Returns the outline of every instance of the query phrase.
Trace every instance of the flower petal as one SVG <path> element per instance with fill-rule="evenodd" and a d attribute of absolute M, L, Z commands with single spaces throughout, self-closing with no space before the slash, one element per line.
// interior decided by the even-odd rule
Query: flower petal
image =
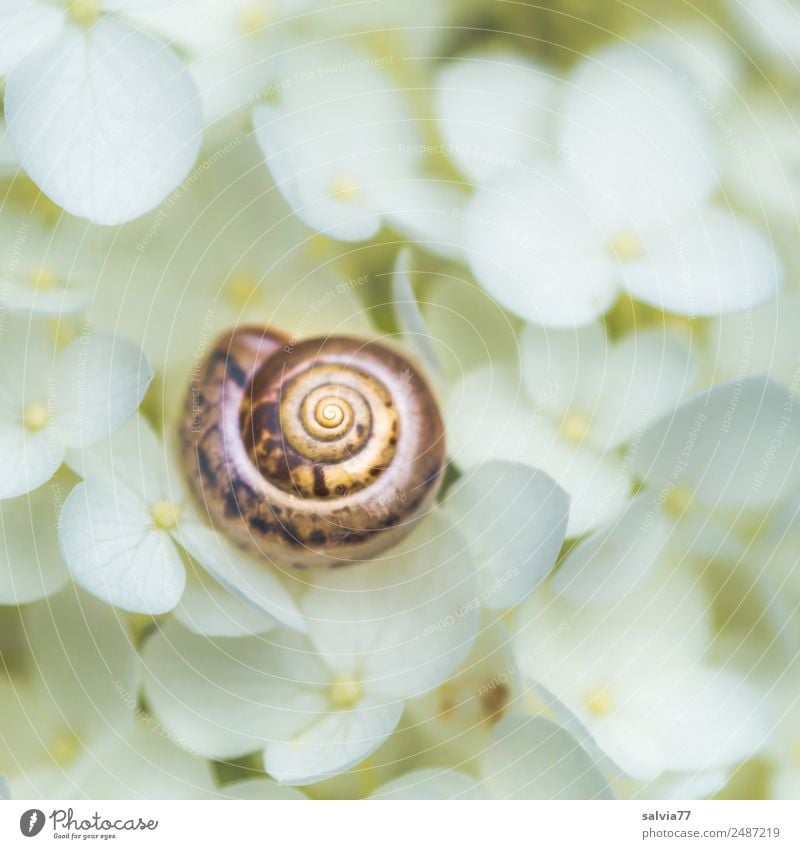
<path fill-rule="evenodd" d="M 330 676 L 306 641 L 292 632 L 276 631 L 262 637 L 224 638 L 213 639 L 192 633 L 175 623 L 169 623 L 149 640 L 144 651 L 147 697 L 158 720 L 181 746 L 213 758 L 237 757 L 257 750 L 272 742 L 287 742 L 313 724 L 327 710 L 325 688 Z"/>
<path fill-rule="evenodd" d="M 108 334 L 94 333 L 72 343 L 58 358 L 55 376 L 55 419 L 59 433 L 68 447 L 77 448 L 91 445 L 110 435 L 135 413 L 153 377 L 153 372 L 140 348 L 131 343 Z"/>
<path fill-rule="evenodd" d="M 56 38 L 64 25 L 64 11 L 38 0 L 5 0 L 0 11 L 0 75 L 5 76 L 12 70 L 15 65 L 29 53 L 40 47 L 46 46 Z"/>
<path fill-rule="evenodd" d="M 75 580 L 96 597 L 129 611 L 154 615 L 171 611 L 181 598 L 185 583 L 185 569 L 172 540 L 166 532 L 154 529 L 146 505 L 130 491 L 106 481 L 94 480 L 78 484 L 67 498 L 62 509 L 59 537 L 64 558 Z"/>
<path fill-rule="evenodd" d="M 800 415 L 796 410 L 796 401 L 781 385 L 764 378 L 754 377 L 717 386 L 698 394 L 683 404 L 672 414 L 667 414 L 644 433 L 633 456 L 633 469 L 648 485 L 661 491 L 663 503 L 676 487 L 688 488 L 703 504 L 710 506 L 763 507 L 800 484 Z"/>
<path fill-rule="evenodd" d="M 570 551 L 553 578 L 552 585 L 556 592 L 575 603 L 608 604 L 618 601 L 645 579 L 663 554 L 663 547 L 675 525 L 656 511 L 653 492 L 644 492 L 634 499 L 621 515 L 595 530 Z"/>
<path fill-rule="evenodd" d="M 611 254 L 600 249 L 612 239 L 602 223 L 601 213 L 586 188 L 565 170 L 538 163 L 536 169 L 525 175 L 502 175 L 477 192 L 464 214 L 465 244 L 471 269 L 482 286 L 507 309 L 531 322 L 556 327 L 571 327 L 589 323 L 603 313 L 613 301 L 617 289 Z"/>
<path fill-rule="evenodd" d="M 41 431 L 31 432 L 21 423 L 0 420 L 0 499 L 13 498 L 34 490 L 52 477 L 61 464 L 64 455 L 64 451 L 51 424 Z"/>
<path fill-rule="evenodd" d="M 554 109 L 558 84 L 553 74 L 522 56 L 506 52 L 487 52 L 471 55 L 446 63 L 436 78 L 436 110 L 438 122 L 449 154 L 459 168 L 476 185 L 483 184 L 494 175 L 504 171 L 525 172 L 531 159 L 550 152 Z"/>
<path fill-rule="evenodd" d="M 528 466 L 499 461 L 490 461 L 471 470 L 447 499 L 446 509 L 453 522 L 468 541 L 471 552 L 481 569 L 481 601 L 489 607 L 501 609 L 514 606 L 526 597 L 545 579 L 554 565 L 565 536 L 569 515 L 569 497 L 546 473 Z"/>
<path fill-rule="evenodd" d="M 437 513 L 432 514 L 400 545 L 376 562 L 321 573 L 302 601 L 313 645 L 331 669 L 343 676 L 357 676 L 368 693 L 380 694 L 384 699 L 417 697 L 447 679 L 468 654 L 477 633 L 480 604 L 474 578 L 475 568 L 463 537 Z"/>
<path fill-rule="evenodd" d="M 189 559 L 187 566 L 187 583 L 181 599 L 174 612 L 174 618 L 191 631 L 210 636 L 233 637 L 265 633 L 277 626 L 276 620 L 230 593 L 201 568 L 197 566 Z"/>
<path fill-rule="evenodd" d="M 721 209 L 705 209 L 687 212 L 664 225 L 639 233 L 643 244 L 641 258 L 624 264 L 626 286 L 634 297 L 665 310 L 693 316 L 717 315 L 751 308 L 775 296 L 783 282 L 782 264 L 767 236 L 745 220 Z"/>
<path fill-rule="evenodd" d="M 199 97 L 190 75 L 170 48 L 110 16 L 102 16 L 88 32 L 69 25 L 51 45 L 32 52 L 13 69 L 6 82 L 5 107 L 10 138 L 24 168 L 48 197 L 74 214 L 100 224 L 114 224 L 133 219 L 156 206 L 185 177 L 196 158 L 200 146 L 202 126 Z"/>
<path fill-rule="evenodd" d="M 560 153 L 573 171 L 585 179 L 610 207 L 616 207 L 625 219 L 639 223 L 648 220 L 663 221 L 663 210 L 690 208 L 710 195 L 717 184 L 715 153 L 710 120 L 680 80 L 637 46 L 616 45 L 591 55 L 579 64 L 567 81 L 569 92 L 563 109 Z"/>
<path fill-rule="evenodd" d="M 246 553 L 226 540 L 223 536 L 190 515 L 185 515 L 176 531 L 176 538 L 192 557 L 205 568 L 214 579 L 243 603 L 257 611 L 268 615 L 290 629 L 305 633 L 307 629 L 305 621 L 290 593 L 284 584 L 276 567 L 262 558 Z"/>
<path fill-rule="evenodd" d="M 374 751 L 391 735 L 399 720 L 403 710 L 403 702 L 383 704 L 364 699 L 353 710 L 337 711 L 326 714 L 289 742 L 268 744 L 264 753 L 264 765 L 267 772 L 279 782 L 298 786 L 314 783 L 336 775 L 356 765 Z"/>
<path fill-rule="evenodd" d="M 540 717 L 506 716 L 493 729 L 486 749 L 480 755 L 481 775 L 496 799 L 613 799 L 610 786 L 588 753 L 566 729 L 550 720 Z"/>
<path fill-rule="evenodd" d="M 69 579 L 69 573 L 59 551 L 57 528 L 58 517 L 57 512 L 62 491 L 57 484 L 52 487 L 41 487 L 28 495 L 0 502 L 0 605 L 21 605 L 51 595 L 66 585 Z"/>

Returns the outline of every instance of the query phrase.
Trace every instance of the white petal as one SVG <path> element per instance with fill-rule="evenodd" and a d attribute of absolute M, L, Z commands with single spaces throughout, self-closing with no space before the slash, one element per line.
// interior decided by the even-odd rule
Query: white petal
<path fill-rule="evenodd" d="M 0 12 L 0 75 L 7 75 L 18 62 L 31 52 L 52 42 L 62 29 L 64 22 L 64 11 L 38 0 L 4 0 L 3 8 Z"/>
<path fill-rule="evenodd" d="M 279 782 L 294 785 L 304 785 L 330 778 L 356 765 L 381 745 L 391 734 L 400 718 L 403 708 L 402 701 L 391 704 L 372 703 L 366 698 L 355 709 L 328 713 L 305 731 L 286 743 L 273 743 L 267 746 L 264 753 L 264 765 L 267 772 Z"/>
<path fill-rule="evenodd" d="M 610 604 L 623 597 L 649 575 L 663 553 L 664 546 L 675 526 L 655 508 L 653 492 L 645 492 L 636 497 L 622 514 L 594 531 L 569 552 L 552 580 L 552 587 L 560 594 L 576 603 Z"/>
<path fill-rule="evenodd" d="M 99 598 L 128 611 L 152 614 L 164 613 L 173 609 L 180 599 L 185 583 L 185 570 L 172 540 L 166 532 L 154 529 L 146 504 L 128 490 L 104 481 L 95 480 L 77 484 L 66 500 L 61 514 L 60 541 L 63 555 L 74 578 L 80 585 Z"/>
<path fill-rule="evenodd" d="M 230 593 L 244 603 L 276 620 L 287 627 L 300 632 L 307 630 L 305 621 L 280 576 L 280 571 L 266 560 L 242 551 L 199 520 L 187 515 L 181 522 L 176 537 L 193 558 L 199 563 Z"/>
<path fill-rule="evenodd" d="M 150 717 L 134 723 L 122 734 L 107 733 L 90 747 L 62 778 L 62 789 L 57 798 L 68 798 L 104 800 L 127 799 L 195 799 L 216 798 L 214 775 L 210 762 L 176 746 Z"/>
<path fill-rule="evenodd" d="M 474 578 L 475 567 L 463 537 L 436 513 L 428 517 L 402 544 L 376 562 L 322 573 L 316 578 L 317 586 L 307 592 L 302 602 L 312 640 L 318 652 L 338 675 L 359 677 L 367 693 L 381 695 L 387 700 L 415 697 L 443 682 L 460 664 L 468 654 L 477 632 L 480 603 Z"/>
<path fill-rule="evenodd" d="M 275 631 L 263 637 L 227 638 L 212 639 L 192 633 L 172 622 L 148 641 L 144 653 L 147 698 L 157 719 L 180 745 L 209 757 L 220 758 L 236 757 L 258 750 L 268 743 L 289 741 L 314 723 L 327 709 L 325 690 L 330 675 L 305 640 L 287 632 Z"/>
<path fill-rule="evenodd" d="M 485 789 L 481 783 L 463 773 L 447 769 L 425 768 L 411 771 L 379 787 L 370 798 L 383 800 L 388 799 L 411 800 L 476 799 L 483 799 L 487 797 Z"/>
<path fill-rule="evenodd" d="M 489 607 L 503 609 L 519 603 L 545 579 L 554 565 L 564 539 L 569 515 L 569 497 L 547 474 L 531 467 L 493 460 L 472 469 L 447 498 L 446 507 L 448 514 L 469 543 L 472 554 L 481 568 L 481 601 Z"/>
<path fill-rule="evenodd" d="M 783 281 L 783 271 L 781 263 L 767 236 L 745 220 L 718 208 L 684 213 L 657 228 L 640 233 L 643 245 L 641 258 L 625 263 L 624 278 L 628 289 L 634 297 L 665 310 L 690 315 L 715 315 L 749 309 L 775 296 Z"/>
<path fill-rule="evenodd" d="M 800 481 L 800 420 L 793 397 L 779 384 L 757 377 L 721 385 L 698 394 L 649 428 L 642 437 L 633 458 L 633 470 L 652 487 L 660 489 L 665 499 L 677 486 L 688 487 L 705 505 L 763 506 L 796 487 Z"/>
<path fill-rule="evenodd" d="M 57 533 L 58 509 L 62 495 L 60 484 L 52 487 L 42 487 L 26 496 L 0 502 L 0 605 L 20 605 L 48 596 L 65 586 L 69 579 L 69 573 L 61 556 Z"/>
<path fill-rule="evenodd" d="M 414 178 L 406 177 L 393 183 L 376 188 L 376 196 L 383 212 L 395 229 L 426 251 L 444 259 L 464 261 L 463 230 L 460 217 L 470 197 L 463 186 L 443 180 L 422 177 Z"/>
<path fill-rule="evenodd" d="M 49 198 L 72 213 L 102 224 L 114 224 L 135 218 L 156 206 L 187 174 L 197 156 L 201 140 L 202 122 L 197 91 L 187 70 L 169 47 L 109 16 L 103 16 L 86 32 L 69 25 L 50 47 L 32 52 L 13 69 L 6 82 L 5 107 L 10 138 L 24 168 Z"/>
<path fill-rule="evenodd" d="M 436 78 L 436 111 L 440 129 L 447 146 L 447 152 L 466 176 L 477 185 L 483 184 L 495 174 L 505 171 L 524 173 L 531 158 L 549 153 L 552 141 L 553 112 L 558 84 L 554 75 L 520 55 L 499 52 L 472 55 L 446 63 Z"/>
<path fill-rule="evenodd" d="M 669 337 L 667 331 L 654 329 L 629 335 L 613 346 L 609 352 L 607 373 L 598 386 L 598 402 L 591 415 L 591 438 L 603 447 L 613 447 L 639 434 L 660 416 L 675 407 L 686 393 L 693 388 L 697 372 L 689 346 Z"/>
<path fill-rule="evenodd" d="M 72 343 L 58 358 L 55 376 L 55 418 L 59 433 L 70 448 L 78 448 L 91 445 L 110 435 L 135 413 L 153 377 L 153 372 L 140 348 L 129 342 L 104 333 L 93 333 Z"/>
<path fill-rule="evenodd" d="M 274 102 L 253 108 L 253 126 L 277 186 L 295 213 L 311 228 L 346 241 L 368 239 L 380 229 L 383 204 L 380 191 L 411 176 L 415 162 L 412 152 L 418 141 L 416 131 L 403 101 L 379 63 L 341 42 L 316 43 L 313 50 L 293 50 L 285 63 L 272 92 Z"/>
<path fill-rule="evenodd" d="M 578 410 L 591 417 L 602 394 L 602 383 L 608 367 L 607 361 L 610 344 L 600 323 L 596 322 L 576 329 L 560 330 L 527 324 L 520 335 L 520 369 L 527 393 L 535 409 L 541 414 L 552 416 L 557 421 L 570 410 Z"/>
<path fill-rule="evenodd" d="M 470 371 L 459 381 L 454 383 L 443 404 L 443 412 L 447 429 L 449 454 L 459 467 L 467 468 L 489 459 L 505 459 L 518 462 L 527 460 L 526 451 L 532 429 L 535 424 L 534 411 L 523 392 L 520 380 L 511 368 L 505 365 L 486 364 Z"/>
<path fill-rule="evenodd" d="M 419 304 L 411 284 L 411 275 L 414 263 L 414 253 L 408 248 L 404 248 L 397 254 L 392 279 L 392 300 L 399 328 L 405 338 L 437 380 L 443 378 L 443 371 L 419 308 Z"/>
<path fill-rule="evenodd" d="M 610 207 L 616 207 L 625 219 L 638 223 L 648 220 L 663 222 L 665 210 L 691 208 L 698 201 L 708 197 L 716 186 L 716 161 L 710 121 L 681 80 L 637 47 L 617 44 L 582 61 L 568 80 L 569 92 L 563 111 L 560 139 L 560 154 L 573 170 L 587 181 Z"/>
<path fill-rule="evenodd" d="M 11 498 L 24 494 L 38 487 L 50 479 L 61 464 L 64 454 L 64 450 L 51 424 L 41 431 L 33 432 L 25 428 L 21 422 L 0 421 L 0 499 Z"/>
<path fill-rule="evenodd" d="M 188 629 L 207 636 L 233 637 L 265 633 L 277 626 L 276 620 L 251 605 L 247 604 L 229 592 L 190 560 L 187 566 L 187 583 L 179 605 L 175 608 L 174 617 Z"/>
<path fill-rule="evenodd" d="M 107 728 L 125 728 L 133 715 L 136 706 L 129 701 L 136 698 L 141 677 L 141 666 L 131 636 L 117 611 L 69 587 L 56 596 L 32 606 L 26 614 L 26 632 L 31 658 L 31 665 L 40 679 L 48 700 L 60 723 L 70 725 L 87 738 Z"/>
<path fill-rule="evenodd" d="M 464 214 L 465 244 L 471 269 L 482 286 L 506 308 L 529 321 L 555 327 L 570 327 L 585 324 L 595 319 L 609 307 L 617 291 L 611 253 L 602 249 L 611 239 L 594 198 L 568 171 L 541 164 L 525 176 L 504 175 L 478 191 Z"/>
<path fill-rule="evenodd" d="M 567 730 L 548 719 L 537 717 L 509 716 L 501 720 L 493 730 L 487 748 L 480 754 L 481 776 L 496 799 L 607 799 L 613 796 L 609 785 L 590 756 Z"/>

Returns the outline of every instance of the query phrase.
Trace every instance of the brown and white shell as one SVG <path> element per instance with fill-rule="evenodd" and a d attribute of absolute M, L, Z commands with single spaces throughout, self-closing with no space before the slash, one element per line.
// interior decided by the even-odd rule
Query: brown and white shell
<path fill-rule="evenodd" d="M 442 420 L 433 393 L 416 369 L 401 355 L 383 344 L 346 337 L 309 339 L 295 344 L 277 330 L 255 326 L 239 328 L 220 337 L 192 381 L 180 429 L 180 442 L 184 470 L 193 493 L 206 510 L 213 526 L 244 546 L 280 564 L 298 566 L 319 564 L 338 565 L 372 558 L 397 543 L 433 503 L 442 480 L 446 455 Z"/>

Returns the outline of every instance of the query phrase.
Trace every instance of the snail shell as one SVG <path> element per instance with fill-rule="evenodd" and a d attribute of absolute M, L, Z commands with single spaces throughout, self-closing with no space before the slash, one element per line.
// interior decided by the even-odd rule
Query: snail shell
<path fill-rule="evenodd" d="M 405 358 L 382 344 L 343 337 L 311 339 L 295 344 L 272 328 L 241 327 L 219 338 L 191 384 L 180 429 L 181 456 L 189 485 L 207 511 L 212 524 L 242 545 L 276 562 L 300 567 L 317 564 L 335 565 L 370 558 L 396 544 L 433 503 L 440 485 L 446 456 L 442 421 L 435 398 L 423 378 Z"/>

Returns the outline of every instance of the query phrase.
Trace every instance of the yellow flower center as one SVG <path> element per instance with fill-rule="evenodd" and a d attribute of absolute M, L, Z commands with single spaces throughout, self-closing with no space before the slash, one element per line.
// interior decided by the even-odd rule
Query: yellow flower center
<path fill-rule="evenodd" d="M 26 406 L 23 411 L 23 424 L 28 430 L 35 431 L 41 430 L 46 427 L 49 421 L 49 414 L 46 406 L 40 403 L 33 403 Z"/>
<path fill-rule="evenodd" d="M 153 504 L 150 511 L 153 522 L 156 528 L 160 530 L 169 531 L 177 527 L 180 516 L 180 509 L 174 502 L 168 501 L 161 501 Z"/>
<path fill-rule="evenodd" d="M 253 34 L 258 32 L 269 24 L 269 16 L 266 9 L 263 4 L 252 3 L 242 10 L 241 23 L 243 31 L 247 34 Z"/>
<path fill-rule="evenodd" d="M 667 513 L 675 519 L 681 518 L 691 505 L 693 498 L 693 492 L 691 488 L 685 485 L 678 485 L 671 490 L 665 499 L 664 506 Z"/>
<path fill-rule="evenodd" d="M 48 751 L 53 761 L 61 766 L 65 766 L 72 762 L 78 753 L 81 747 L 81 743 L 77 736 L 70 731 L 66 730 L 57 736 L 51 741 Z"/>
<path fill-rule="evenodd" d="M 636 234 L 629 232 L 622 232 L 611 241 L 610 246 L 611 251 L 620 261 L 625 261 L 634 259 L 642 255 L 643 250 L 643 246 L 641 241 Z"/>
<path fill-rule="evenodd" d="M 31 272 L 30 279 L 31 284 L 35 289 L 46 290 L 54 288 L 59 282 L 60 277 L 53 269 L 43 266 Z"/>
<path fill-rule="evenodd" d="M 613 697 L 608 689 L 598 689 L 588 694 L 585 700 L 585 706 L 588 712 L 596 716 L 605 716 L 612 712 L 614 708 L 614 702 Z"/>
<path fill-rule="evenodd" d="M 347 709 L 351 708 L 360 700 L 363 695 L 363 689 L 360 682 L 346 679 L 338 678 L 330 685 L 329 697 L 331 702 L 336 708 L 343 709 Z"/>
<path fill-rule="evenodd" d="M 360 189 L 356 180 L 351 176 L 344 175 L 337 178 L 332 185 L 332 194 L 337 200 L 346 201 L 352 200 L 359 195 Z"/>
<path fill-rule="evenodd" d="M 560 427 L 561 434 L 568 440 L 576 444 L 581 442 L 585 439 L 589 432 L 590 426 L 590 421 L 589 417 L 582 413 L 577 411 L 567 412 L 562 421 Z"/>
<path fill-rule="evenodd" d="M 225 294 L 227 299 L 232 306 L 239 308 L 246 306 L 260 298 L 261 292 L 258 281 L 253 275 L 247 274 L 239 274 L 232 277 L 227 283 L 225 287 Z"/>
<path fill-rule="evenodd" d="M 89 27 L 93 25 L 99 16 L 100 10 L 100 0 L 73 0 L 69 5 L 67 9 L 67 13 L 70 20 L 76 24 L 83 27 Z"/>

